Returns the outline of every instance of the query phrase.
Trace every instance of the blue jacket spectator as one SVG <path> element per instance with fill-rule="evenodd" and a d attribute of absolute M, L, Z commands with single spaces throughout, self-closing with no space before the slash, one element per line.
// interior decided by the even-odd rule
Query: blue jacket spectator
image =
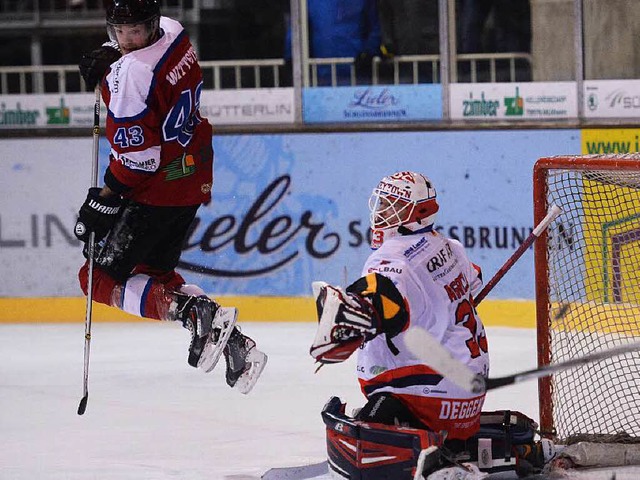
<path fill-rule="evenodd" d="M 370 78 L 371 72 L 371 61 L 374 55 L 379 55 L 381 42 L 380 29 L 376 0 L 307 0 L 308 10 L 309 40 L 309 54 L 311 58 L 325 58 L 346 57 L 353 58 L 356 63 L 359 80 L 366 80 Z M 329 66 L 318 66 L 318 85 L 330 85 L 331 75 Z M 348 66 L 341 66 L 337 69 L 338 85 L 350 84 L 350 70 Z M 291 60 L 291 27 L 289 26 L 286 37 L 285 52 L 285 59 Z"/>

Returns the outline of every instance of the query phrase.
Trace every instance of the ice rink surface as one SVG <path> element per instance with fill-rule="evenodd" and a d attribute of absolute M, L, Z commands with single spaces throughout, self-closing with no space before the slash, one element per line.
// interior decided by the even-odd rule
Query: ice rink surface
<path fill-rule="evenodd" d="M 92 331 L 88 407 L 83 417 L 75 413 L 82 395 L 84 324 L 40 324 L 0 325 L 0 480 L 244 480 L 260 478 L 268 469 L 315 463 L 325 460 L 325 429 L 319 412 L 330 396 L 337 395 L 347 402 L 347 412 L 365 402 L 356 382 L 354 358 L 340 365 L 327 365 L 317 373 L 308 349 L 315 333 L 314 323 L 243 323 L 240 313 L 240 325 L 270 357 L 266 369 L 254 390 L 247 397 L 228 387 L 224 380 L 224 359 L 210 375 L 191 368 L 186 362 L 189 334 L 177 324 L 150 322 L 127 324 L 94 323 Z M 535 330 L 491 327 L 487 328 L 491 358 L 491 376 L 500 376 L 536 367 Z M 489 392 L 484 410 L 510 408 L 538 419 L 537 384 L 534 380 Z"/>

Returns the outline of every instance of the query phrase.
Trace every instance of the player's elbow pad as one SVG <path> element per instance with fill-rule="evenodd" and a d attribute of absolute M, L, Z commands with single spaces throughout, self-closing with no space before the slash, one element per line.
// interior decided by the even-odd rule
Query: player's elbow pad
<path fill-rule="evenodd" d="M 371 273 L 359 279 L 347 287 L 346 291 L 350 293 L 354 293 L 366 298 L 371 302 L 374 309 L 377 312 L 380 323 L 379 330 L 387 335 L 387 338 L 393 338 L 401 332 L 407 327 L 409 320 L 408 312 L 402 295 L 392 281 L 388 278 L 377 273 Z"/>

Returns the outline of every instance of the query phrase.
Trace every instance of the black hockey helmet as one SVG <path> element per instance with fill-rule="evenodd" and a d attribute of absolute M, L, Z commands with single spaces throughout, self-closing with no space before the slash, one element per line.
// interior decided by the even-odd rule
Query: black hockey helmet
<path fill-rule="evenodd" d="M 145 23 L 160 16 L 160 8 L 158 0 L 105 0 L 105 4 L 107 23 L 111 25 L 136 24 Z"/>
<path fill-rule="evenodd" d="M 111 41 L 118 43 L 120 51 L 124 53 L 146 47 L 154 42 L 160 37 L 160 9 L 158 0 L 105 0 L 105 4 L 107 25 L 107 32 Z M 130 26 L 139 25 L 144 26 L 145 41 L 136 43 L 121 44 L 118 39 L 117 30 L 125 28 L 126 25 Z"/>

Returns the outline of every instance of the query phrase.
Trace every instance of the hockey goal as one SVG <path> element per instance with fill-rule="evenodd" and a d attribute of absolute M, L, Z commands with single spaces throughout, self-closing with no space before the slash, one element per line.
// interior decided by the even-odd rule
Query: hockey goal
<path fill-rule="evenodd" d="M 538 358 L 540 365 L 564 361 L 623 344 L 640 340 L 640 154 L 625 155 L 558 156 L 538 159 L 534 168 L 534 215 L 536 223 L 545 216 L 550 205 L 555 204 L 562 208 L 562 213 L 535 245 Z M 540 426 L 542 432 L 554 437 L 559 443 L 569 443 L 575 438 L 634 442 L 640 438 L 640 352 L 634 352 L 553 375 L 539 381 Z"/>

